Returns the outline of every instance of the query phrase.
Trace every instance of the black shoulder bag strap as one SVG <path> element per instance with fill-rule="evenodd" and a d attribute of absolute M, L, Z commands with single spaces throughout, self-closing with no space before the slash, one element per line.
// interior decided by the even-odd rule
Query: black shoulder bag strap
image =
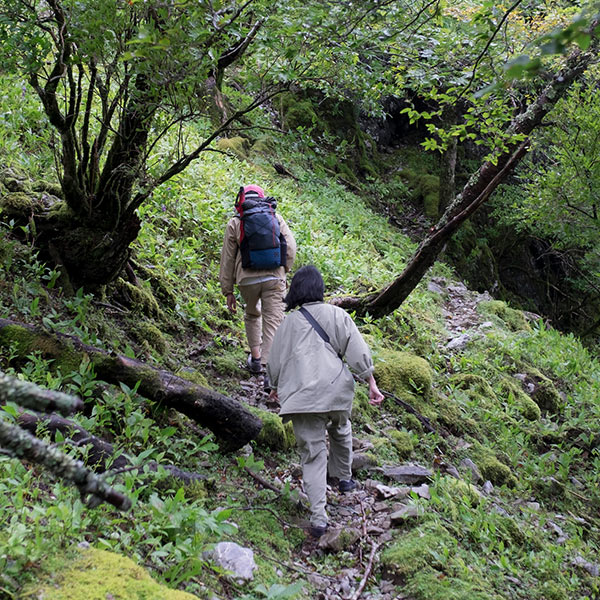
<path fill-rule="evenodd" d="M 335 350 L 331 344 L 330 339 L 328 335 L 308 310 L 301 306 L 299 310 L 309 322 L 321 338 Z M 343 356 L 340 352 L 336 352 L 337 356 L 343 361 Z"/>

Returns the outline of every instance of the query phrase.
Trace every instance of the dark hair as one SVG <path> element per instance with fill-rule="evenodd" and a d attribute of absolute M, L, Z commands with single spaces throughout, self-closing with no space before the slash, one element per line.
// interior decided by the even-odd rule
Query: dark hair
<path fill-rule="evenodd" d="M 322 302 L 324 298 L 324 281 L 318 269 L 312 265 L 308 265 L 300 268 L 292 278 L 288 294 L 284 299 L 287 311 L 300 306 L 305 303 L 312 302 Z"/>

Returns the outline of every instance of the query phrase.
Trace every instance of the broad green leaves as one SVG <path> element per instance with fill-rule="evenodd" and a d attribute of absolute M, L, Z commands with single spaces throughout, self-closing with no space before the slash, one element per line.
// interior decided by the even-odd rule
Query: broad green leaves
<path fill-rule="evenodd" d="M 463 1 L 442 8 L 438 19 L 427 19 L 427 10 L 423 12 L 422 19 L 407 36 L 397 36 L 391 40 L 390 64 L 396 95 L 407 96 L 416 95 L 425 107 L 408 106 L 404 110 L 413 124 L 420 119 L 425 122 L 430 135 L 423 145 L 426 150 L 443 151 L 451 138 L 456 137 L 462 141 L 469 139 L 494 151 L 490 156 L 502 151 L 511 135 L 506 131 L 516 107 L 526 102 L 527 94 L 536 92 L 543 83 L 542 71 L 548 68 L 555 70 L 562 56 L 573 49 L 587 50 L 590 46 L 598 3 L 570 4 L 563 6 L 558 2 L 518 2 L 504 6 L 491 2 L 478 3 Z M 457 109 L 463 113 L 457 117 Z"/>

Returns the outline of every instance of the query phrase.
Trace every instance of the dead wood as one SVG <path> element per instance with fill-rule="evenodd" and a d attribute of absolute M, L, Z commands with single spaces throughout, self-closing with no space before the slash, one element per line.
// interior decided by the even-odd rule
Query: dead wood
<path fill-rule="evenodd" d="M 74 459 L 62 453 L 56 448 L 44 442 L 17 426 L 0 419 L 0 446 L 20 460 L 26 460 L 42 466 L 50 471 L 56 476 L 77 486 L 83 499 L 90 507 L 94 507 L 103 502 L 108 502 L 120 510 L 128 510 L 131 506 L 131 500 L 111 487 L 99 476 L 86 468 L 82 461 Z"/>
<path fill-rule="evenodd" d="M 114 446 L 108 442 L 95 436 L 82 427 L 72 421 L 56 415 L 45 415 L 23 412 L 17 417 L 17 425 L 35 435 L 39 426 L 49 432 L 54 439 L 58 431 L 77 446 L 87 446 L 86 459 L 86 465 L 98 472 L 105 472 L 109 467 L 111 471 L 128 470 L 132 465 L 140 470 L 147 466 L 151 471 L 157 471 L 160 466 L 173 477 L 186 484 L 206 479 L 202 474 L 184 471 L 172 465 L 160 465 L 153 461 L 137 466 L 133 465 L 131 458 L 124 454 L 115 455 Z"/>
<path fill-rule="evenodd" d="M 375 556 L 380 545 L 375 542 L 371 540 L 371 551 L 367 565 L 362 579 L 355 593 L 352 597 L 352 600 L 357 600 L 360 598 L 368 580 L 371 575 L 373 567 Z"/>
<path fill-rule="evenodd" d="M 421 424 L 424 430 L 430 433 L 436 433 L 443 437 L 448 437 L 449 433 L 442 428 L 439 431 L 432 425 L 430 420 L 418 411 L 409 403 L 399 398 L 393 394 L 384 390 L 380 390 L 384 397 L 390 398 L 392 400 L 406 411 L 415 416 Z M 367 385 L 367 382 L 363 379 L 355 375 L 354 379 L 359 382 Z"/>
<path fill-rule="evenodd" d="M 0 346 L 13 346 L 19 357 L 24 358 L 32 352 L 40 352 L 44 358 L 54 359 L 58 363 L 63 359 L 76 366 L 86 359 L 91 363 L 98 378 L 108 383 L 115 384 L 123 383 L 132 388 L 139 384 L 137 389 L 139 394 L 157 403 L 177 410 L 213 432 L 223 450 L 232 451 L 240 448 L 257 436 L 263 423 L 240 403 L 215 391 L 190 382 L 170 372 L 147 364 L 139 360 L 108 352 L 85 344 L 75 337 L 59 333 L 52 333 L 37 327 L 0 318 Z"/>
<path fill-rule="evenodd" d="M 83 403 L 80 399 L 58 391 L 41 388 L 32 383 L 8 376 L 0 371 L 0 404 L 4 404 L 9 400 L 24 407 L 47 412 L 57 411 L 64 415 L 79 411 L 83 408 Z"/>
<path fill-rule="evenodd" d="M 279 495 L 282 495 L 282 490 L 273 484 L 269 482 L 263 477 L 258 474 L 248 467 L 246 465 L 243 470 L 248 473 L 252 478 L 265 488 L 275 492 Z"/>

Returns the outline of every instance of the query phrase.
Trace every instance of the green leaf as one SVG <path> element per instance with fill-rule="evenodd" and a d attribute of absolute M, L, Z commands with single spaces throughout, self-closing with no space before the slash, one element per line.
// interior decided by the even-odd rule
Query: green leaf
<path fill-rule="evenodd" d="M 556 37 L 551 39 L 545 43 L 541 47 L 541 51 L 543 55 L 550 55 L 559 54 L 563 52 L 565 47 L 563 43 Z"/>
<path fill-rule="evenodd" d="M 591 36 L 589 33 L 581 32 L 575 37 L 575 41 L 578 45 L 580 49 L 584 51 L 587 50 L 591 43 Z"/>
<path fill-rule="evenodd" d="M 220 510 L 215 516 L 216 521 L 218 522 L 222 522 L 226 520 L 231 517 L 232 511 L 233 513 L 232 509 L 223 509 L 225 510 Z"/>
<path fill-rule="evenodd" d="M 159 435 L 161 439 L 165 439 L 171 437 L 177 432 L 177 428 L 173 426 L 171 426 L 161 430 L 161 431 Z"/>
<path fill-rule="evenodd" d="M 2 410 L 12 417 L 17 418 L 17 417 L 19 413 L 15 405 L 11 403 L 8 403 L 3 406 L 2 405 Z"/>
<path fill-rule="evenodd" d="M 136 354 L 129 344 L 127 344 L 125 349 L 124 351 L 124 355 L 129 358 L 135 358 L 136 356 Z"/>

